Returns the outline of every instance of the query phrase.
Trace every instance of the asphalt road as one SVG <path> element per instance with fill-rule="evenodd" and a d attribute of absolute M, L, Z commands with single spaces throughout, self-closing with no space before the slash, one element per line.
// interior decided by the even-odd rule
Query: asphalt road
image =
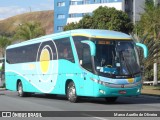
<path fill-rule="evenodd" d="M 16 92 L 13 92 L 4 90 L 0 90 L 0 111 L 160 111 L 160 97 L 150 96 L 141 95 L 137 97 L 121 97 L 113 104 L 105 103 L 107 102 L 103 99 L 87 98 L 82 99 L 81 102 L 77 103 L 71 103 L 67 100 L 65 96 L 47 97 L 45 95 L 39 94 L 33 95 L 29 97 L 19 97 Z M 93 119 L 94 120 L 110 120 L 115 119 L 119 120 L 124 119 L 136 119 L 136 120 L 140 119 L 145 119 L 151 120 L 151 117 L 127 117 L 123 118 L 119 117 L 115 118 L 116 117 L 104 117 L 98 116 L 98 117 L 91 114 L 86 113 L 86 114 L 83 115 L 87 117 L 80 117 L 76 118 L 76 120 L 80 119 L 89 120 Z M 74 117 L 54 117 L 54 119 L 58 119 L 57 120 L 66 118 L 66 120 L 75 119 Z M 158 120 L 160 117 L 158 118 L 153 116 L 152 120 Z M 50 120 L 51 118 L 47 117 L 49 118 L 40 118 Z M 18 119 L 16 118 L 11 118 L 16 120 Z M 64 113 L 60 114 L 60 116 Z M 37 118 L 33 118 L 31 119 L 35 119 Z M 1 117 L 0 120 L 2 119 Z"/>

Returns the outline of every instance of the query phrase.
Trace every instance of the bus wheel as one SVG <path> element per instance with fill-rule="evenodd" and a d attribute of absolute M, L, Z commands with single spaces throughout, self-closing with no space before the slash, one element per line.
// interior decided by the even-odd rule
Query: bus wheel
<path fill-rule="evenodd" d="M 27 96 L 26 95 L 26 92 L 23 91 L 23 87 L 22 82 L 18 82 L 18 87 L 17 92 L 18 90 L 18 96 L 23 97 Z"/>
<path fill-rule="evenodd" d="M 105 100 L 109 103 L 114 103 L 116 101 L 118 97 L 106 97 Z"/>
<path fill-rule="evenodd" d="M 75 84 L 72 82 L 70 82 L 67 87 L 67 97 L 69 101 L 74 103 L 78 101 L 78 96 L 77 98 Z"/>

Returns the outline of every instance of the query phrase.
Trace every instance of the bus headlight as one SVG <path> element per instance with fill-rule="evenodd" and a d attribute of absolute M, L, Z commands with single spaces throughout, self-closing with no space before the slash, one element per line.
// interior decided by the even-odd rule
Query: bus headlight
<path fill-rule="evenodd" d="M 141 92 L 140 91 L 140 89 L 138 87 L 137 93 Z"/>
<path fill-rule="evenodd" d="M 105 94 L 105 91 L 100 89 L 99 88 L 99 92 L 103 94 Z"/>
<path fill-rule="evenodd" d="M 91 80 L 97 83 L 105 86 L 109 84 L 109 83 L 99 80 L 92 78 L 90 78 Z"/>

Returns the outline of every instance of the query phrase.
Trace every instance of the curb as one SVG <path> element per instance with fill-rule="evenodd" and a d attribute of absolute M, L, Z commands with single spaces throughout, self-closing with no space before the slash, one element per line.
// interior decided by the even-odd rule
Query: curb
<path fill-rule="evenodd" d="M 5 91 L 7 89 L 5 88 L 0 88 L 0 91 Z"/>
<path fill-rule="evenodd" d="M 152 94 L 145 93 L 141 93 L 141 95 L 145 95 L 150 96 L 160 97 L 160 95 Z"/>

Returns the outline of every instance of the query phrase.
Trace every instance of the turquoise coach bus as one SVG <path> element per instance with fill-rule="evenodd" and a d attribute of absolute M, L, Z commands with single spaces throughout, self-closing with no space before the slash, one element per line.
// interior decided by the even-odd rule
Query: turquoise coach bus
<path fill-rule="evenodd" d="M 8 46 L 6 50 L 5 67 L 5 76 L 6 88 L 9 90 L 18 91 L 19 96 L 23 97 L 32 93 L 59 94 L 66 95 L 70 102 L 76 102 L 81 97 L 98 97 L 105 98 L 109 102 L 113 102 L 120 96 L 132 96 L 139 95 L 141 91 L 142 83 L 142 78 L 138 55 L 136 46 L 143 48 L 144 53 L 144 57 L 147 57 L 147 47 L 140 43 L 135 43 L 129 35 L 120 32 L 105 30 L 79 29 L 43 36 L 44 37 L 37 38 L 20 43 Z"/>

